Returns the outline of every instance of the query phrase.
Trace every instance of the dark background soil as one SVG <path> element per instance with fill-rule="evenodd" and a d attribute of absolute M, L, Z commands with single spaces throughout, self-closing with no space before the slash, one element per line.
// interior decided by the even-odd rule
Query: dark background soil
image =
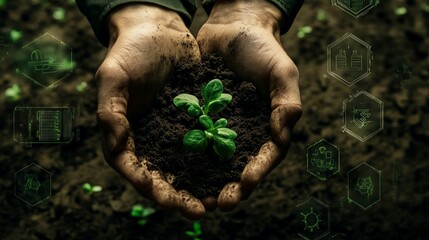
<path fill-rule="evenodd" d="M 150 162 L 149 170 L 161 170 L 166 179 L 171 179 L 173 187 L 178 190 L 185 189 L 196 197 L 201 199 L 208 196 L 217 196 L 227 183 L 239 181 L 241 173 L 248 161 L 250 156 L 255 156 L 262 144 L 270 139 L 270 104 L 268 100 L 258 94 L 256 88 L 252 83 L 242 81 L 236 77 L 234 73 L 226 68 L 221 57 L 214 55 L 207 55 L 202 58 L 202 63 L 181 63 L 176 69 L 171 80 L 157 96 L 149 113 L 138 123 L 135 131 L 136 139 L 136 154 Z M 218 114 L 210 114 L 214 122 L 222 117 L 228 120 L 227 127 L 234 130 L 238 135 L 235 140 L 236 150 L 233 156 L 229 159 L 222 159 L 214 152 L 212 141 L 204 153 L 192 152 L 183 147 L 183 136 L 189 131 L 195 129 L 204 130 L 196 117 L 192 117 L 186 112 L 175 107 L 172 101 L 178 95 L 184 93 L 192 94 L 199 99 L 202 107 L 201 86 L 213 79 L 220 79 L 224 87 L 224 93 L 232 94 L 233 98 L 229 105 Z"/>
<path fill-rule="evenodd" d="M 304 230 L 293 227 L 303 219 L 297 212 L 296 205 L 312 196 L 330 206 L 331 234 L 324 239 L 341 232 L 345 239 L 426 239 L 429 207 L 429 165 L 428 161 L 429 123 L 429 40 L 428 36 L 429 14 L 422 11 L 423 1 L 394 1 L 383 1 L 365 16 L 356 19 L 326 1 L 306 1 L 289 33 L 282 37 L 285 48 L 300 70 L 300 82 L 304 113 L 294 132 L 294 141 L 286 158 L 258 187 L 248 200 L 229 213 L 215 212 L 209 213 L 201 220 L 204 239 L 299 239 L 298 233 Z M 72 46 L 77 65 L 71 76 L 64 80 L 60 86 L 51 90 L 42 89 L 16 74 L 13 60 L 9 58 L 0 64 L 0 150 L 0 239 L 187 239 L 184 232 L 192 228 L 192 223 L 178 214 L 158 210 L 144 227 L 139 226 L 129 216 L 132 205 L 138 203 L 155 207 L 152 203 L 139 196 L 133 188 L 104 162 L 96 126 L 96 90 L 93 76 L 106 51 L 95 39 L 87 21 L 78 11 L 72 1 L 8 1 L 6 8 L 0 10 L 0 27 L 3 33 L 15 28 L 23 32 L 23 38 L 13 46 L 9 55 L 43 33 L 48 32 Z M 80 117 L 78 121 L 79 140 L 66 145 L 34 145 L 30 148 L 12 140 L 13 108 L 19 106 L 80 106 Z M 350 88 L 335 79 L 326 77 L 326 46 L 347 32 L 352 33 L 370 44 L 374 53 L 371 74 Z M 384 102 L 385 130 L 363 143 L 342 131 L 342 102 L 359 90 L 365 90 Z M 365 211 L 347 200 L 347 172 L 364 161 L 382 172 L 382 190 L 381 201 Z M 14 196 L 14 173 L 34 162 L 52 173 L 52 196 L 38 205 L 31 207 Z M 306 147 L 323 138 L 331 142 L 341 149 L 341 171 L 324 182 L 306 171 Z M 412 70 L 412 84 L 402 89 L 399 81 L 394 75 L 396 66 L 405 62 Z M 23 98 L 17 103 L 7 103 L 3 92 L 15 82 L 23 88 Z M 103 186 L 103 191 L 89 196 L 79 189 L 85 181 Z M 53 9 L 60 6 L 66 8 L 66 21 L 58 21 L 51 18 Z M 313 26 L 313 32 L 303 39 L 296 38 L 298 28 L 306 25 Z M 327 22 L 316 21 L 316 13 L 320 8 L 328 14 Z M 75 87 L 85 80 L 90 87 L 83 93 L 76 92 Z M 394 10 L 405 5 L 409 11 L 403 16 L 395 15 Z M 200 24 L 194 24 L 191 29 L 195 33 Z M 199 10 L 198 19 L 204 19 L 204 14 Z"/>

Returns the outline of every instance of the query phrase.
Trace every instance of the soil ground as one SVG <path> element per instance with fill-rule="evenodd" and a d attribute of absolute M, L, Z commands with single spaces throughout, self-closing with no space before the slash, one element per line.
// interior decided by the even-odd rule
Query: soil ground
<path fill-rule="evenodd" d="M 201 220 L 204 239 L 300 239 L 299 234 L 306 230 L 295 225 L 302 224 L 303 217 L 297 210 L 296 206 L 312 196 L 330 207 L 330 232 L 325 239 L 367 239 L 425 239 L 429 213 L 429 150 L 427 146 L 429 139 L 429 40 L 428 35 L 429 13 L 422 11 L 423 0 L 383 1 L 366 15 L 356 19 L 326 1 L 306 1 L 288 34 L 282 37 L 284 47 L 299 68 L 301 93 L 304 110 L 302 118 L 295 128 L 294 140 L 287 157 L 258 187 L 247 201 L 242 202 L 234 211 L 227 213 L 217 211 L 209 213 Z M 0 10 L 0 26 L 2 33 L 15 29 L 23 32 L 23 38 L 11 48 L 9 56 L 36 37 L 48 32 L 72 46 L 77 65 L 73 73 L 56 88 L 49 90 L 37 86 L 15 73 L 14 61 L 10 57 L 0 64 L 0 134 L 2 138 L 0 144 L 0 239 L 189 239 L 184 232 L 192 228 L 192 223 L 178 214 L 160 210 L 149 201 L 142 198 L 132 187 L 104 162 L 96 125 L 96 88 L 93 76 L 106 51 L 95 39 L 88 23 L 72 2 L 58 1 L 17 1 L 7 1 L 7 7 Z M 64 145 L 34 145 L 30 147 L 13 142 L 13 109 L 17 106 L 79 106 L 80 117 L 77 123 L 79 130 L 78 140 Z M 348 31 L 370 44 L 374 53 L 371 74 L 350 88 L 327 74 L 326 47 Z M 361 90 L 368 92 L 384 102 L 384 130 L 364 143 L 342 131 L 342 103 L 351 95 Z M 382 172 L 381 200 L 366 210 L 347 200 L 347 173 L 364 161 Z M 52 173 L 52 196 L 33 208 L 14 196 L 14 174 L 31 163 L 36 163 Z M 306 170 L 306 148 L 321 139 L 326 139 L 341 149 L 341 166 L 339 172 L 322 182 Z M 157 212 L 150 217 L 147 226 L 139 226 L 129 215 L 132 205 L 138 203 L 156 208 Z M 406 63 L 412 71 L 411 84 L 403 89 L 395 74 L 397 66 Z M 4 91 L 15 83 L 19 84 L 23 91 L 20 102 L 10 103 L 5 100 Z M 80 187 L 85 182 L 101 185 L 104 191 L 90 195 L 83 193 Z M 57 6 L 66 9 L 66 21 L 57 21 L 52 18 L 52 12 Z M 314 30 L 303 39 L 296 37 L 299 27 L 310 25 Z M 324 10 L 327 15 L 327 22 L 316 21 L 317 10 Z M 200 10 L 197 15 L 199 22 L 191 27 L 194 34 L 205 17 Z M 82 94 L 74 88 L 85 80 L 89 86 Z M 407 13 L 401 16 L 395 15 L 395 9 L 407 6 Z"/>

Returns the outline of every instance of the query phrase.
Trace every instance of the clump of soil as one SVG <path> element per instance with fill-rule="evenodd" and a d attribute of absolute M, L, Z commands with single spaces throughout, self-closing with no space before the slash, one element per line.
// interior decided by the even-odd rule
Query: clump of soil
<path fill-rule="evenodd" d="M 172 81 L 167 84 L 154 101 L 152 109 L 140 122 L 135 130 L 136 138 L 136 150 L 137 156 L 146 158 L 151 164 L 148 168 L 159 170 L 165 177 L 173 175 L 174 179 L 172 185 L 179 190 L 183 189 L 189 191 L 196 197 L 200 198 L 206 196 L 217 196 L 225 184 L 235 181 L 239 181 L 241 173 L 249 160 L 249 156 L 256 155 L 259 149 L 270 137 L 270 107 L 268 99 L 258 95 L 256 88 L 252 83 L 240 80 L 234 73 L 225 67 L 221 58 L 213 55 L 206 55 L 200 63 L 184 63 L 177 67 Z M 173 98 L 182 93 L 192 94 L 201 99 L 201 87 L 203 83 L 207 83 L 214 78 L 220 79 L 224 86 L 224 92 L 233 95 L 231 103 L 217 115 L 211 115 L 214 121 L 222 117 L 228 120 L 228 127 L 236 131 L 239 135 L 235 140 L 237 148 L 231 159 L 222 160 L 215 153 L 210 144 L 206 152 L 200 153 L 191 152 L 184 148 L 182 141 L 186 132 L 193 129 L 203 129 L 197 119 L 178 109 L 173 104 Z"/>

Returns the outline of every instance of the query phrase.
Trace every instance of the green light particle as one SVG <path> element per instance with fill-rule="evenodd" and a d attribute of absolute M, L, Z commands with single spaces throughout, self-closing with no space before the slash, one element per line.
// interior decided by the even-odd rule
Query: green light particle
<path fill-rule="evenodd" d="M 57 20 L 61 21 L 65 19 L 65 10 L 62 8 L 55 8 L 53 12 L 52 17 Z"/>
<path fill-rule="evenodd" d="M 395 14 L 399 16 L 405 15 L 407 12 L 407 8 L 405 7 L 400 7 L 395 9 Z"/>
<path fill-rule="evenodd" d="M 76 86 L 76 90 L 79 92 L 84 92 L 87 88 L 88 85 L 86 81 L 84 81 L 80 83 Z"/>
<path fill-rule="evenodd" d="M 319 215 L 314 212 L 312 206 L 310 209 L 310 212 L 306 213 L 302 212 L 300 213 L 303 217 L 302 223 L 303 221 L 305 225 L 304 231 L 305 230 L 309 230 L 307 231 L 313 232 L 315 228 L 319 229 L 319 223 L 323 221 L 319 218 Z"/>
<path fill-rule="evenodd" d="M 6 99 L 11 102 L 15 102 L 20 100 L 21 98 L 21 89 L 18 84 L 13 84 L 12 87 L 9 88 L 5 90 Z"/>
<path fill-rule="evenodd" d="M 12 30 L 11 30 L 9 34 L 10 40 L 14 43 L 21 39 L 23 34 L 21 33 L 23 32 L 14 29 Z"/>
<path fill-rule="evenodd" d="M 1 8 L 5 7 L 6 3 L 6 0 L 0 0 L 0 8 Z"/>

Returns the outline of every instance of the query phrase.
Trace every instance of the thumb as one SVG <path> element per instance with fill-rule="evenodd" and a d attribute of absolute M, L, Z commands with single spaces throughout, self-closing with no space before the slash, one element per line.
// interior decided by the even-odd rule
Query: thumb
<path fill-rule="evenodd" d="M 124 148 L 128 138 L 130 130 L 130 126 L 127 118 L 128 92 L 127 90 L 128 80 L 127 74 L 116 64 L 105 61 L 98 70 L 96 74 L 96 79 L 98 87 L 98 103 L 97 116 L 99 125 L 102 133 L 103 147 L 107 155 L 120 151 Z"/>
<path fill-rule="evenodd" d="M 279 144 L 286 146 L 289 145 L 293 127 L 302 115 L 302 109 L 298 81 L 299 73 L 295 65 L 285 52 L 278 63 L 273 66 L 270 76 L 270 90 L 271 106 L 272 110 L 270 123 L 271 127 L 273 140 Z"/>

